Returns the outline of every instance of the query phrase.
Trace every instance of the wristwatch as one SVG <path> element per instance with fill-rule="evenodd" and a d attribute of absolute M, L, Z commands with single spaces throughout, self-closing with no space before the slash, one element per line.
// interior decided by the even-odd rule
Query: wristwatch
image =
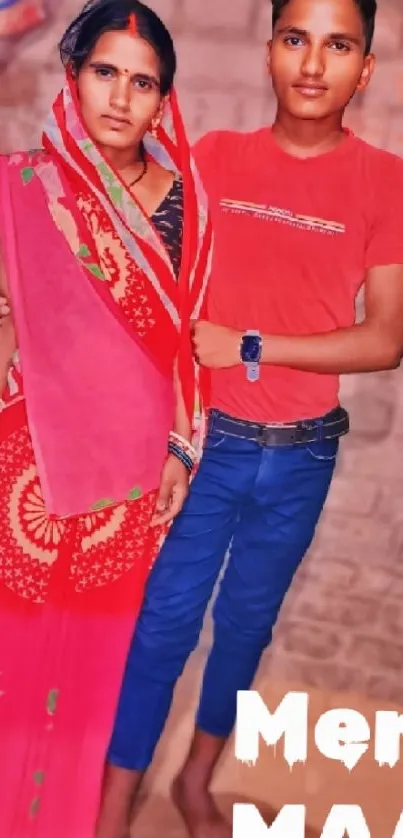
<path fill-rule="evenodd" d="M 244 333 L 241 339 L 240 354 L 240 358 L 246 369 L 247 381 L 254 382 L 259 379 L 260 370 L 259 365 L 262 353 L 262 339 L 260 333 L 254 330 L 249 330 Z"/>

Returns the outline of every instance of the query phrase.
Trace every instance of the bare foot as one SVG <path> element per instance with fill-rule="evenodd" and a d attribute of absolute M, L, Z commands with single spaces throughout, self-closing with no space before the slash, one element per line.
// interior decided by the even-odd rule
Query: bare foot
<path fill-rule="evenodd" d="M 232 830 L 230 825 L 221 814 L 211 793 L 200 785 L 197 778 L 189 772 L 180 774 L 173 783 L 172 792 L 173 801 L 181 814 L 187 828 L 190 838 L 232 838 Z"/>

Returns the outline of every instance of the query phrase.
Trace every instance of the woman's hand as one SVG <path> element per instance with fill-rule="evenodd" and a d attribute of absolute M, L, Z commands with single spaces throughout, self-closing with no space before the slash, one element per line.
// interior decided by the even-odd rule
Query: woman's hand
<path fill-rule="evenodd" d="M 10 314 L 10 308 L 8 302 L 8 301 L 5 297 L 0 295 L 0 328 L 3 324 L 3 320 L 5 322 Z"/>
<path fill-rule="evenodd" d="M 181 510 L 188 493 L 189 487 L 189 473 L 185 467 L 178 458 L 170 454 L 167 459 L 162 472 L 159 490 L 155 508 L 155 512 L 150 526 L 159 526 L 168 524 L 178 515 Z"/>

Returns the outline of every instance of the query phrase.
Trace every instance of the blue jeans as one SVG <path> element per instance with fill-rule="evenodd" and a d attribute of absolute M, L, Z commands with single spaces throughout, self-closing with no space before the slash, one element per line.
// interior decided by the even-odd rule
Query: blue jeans
<path fill-rule="evenodd" d="M 148 581 L 144 602 L 136 627 L 128 657 L 115 723 L 107 759 L 110 764 L 143 772 L 149 765 L 168 716 L 175 686 L 189 656 L 197 645 L 205 613 L 231 543 L 230 554 L 213 611 L 214 641 L 205 670 L 197 720 L 198 728 L 217 737 L 229 737 L 235 723 L 237 691 L 250 689 L 264 649 L 271 641 L 273 627 L 294 575 L 310 544 L 330 486 L 338 449 L 338 439 L 267 449 L 252 441 L 215 433 L 213 429 L 207 436 L 203 457 L 182 512 L 174 522 Z"/>

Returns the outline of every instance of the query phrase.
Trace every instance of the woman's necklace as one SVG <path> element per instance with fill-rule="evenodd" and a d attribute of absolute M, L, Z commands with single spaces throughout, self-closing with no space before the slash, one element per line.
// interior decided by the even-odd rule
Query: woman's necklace
<path fill-rule="evenodd" d="M 142 164 L 143 162 L 143 167 L 141 172 L 140 173 L 133 181 L 129 183 L 129 188 L 131 188 L 139 182 L 146 175 L 148 167 L 147 159 L 143 159 Z"/>

